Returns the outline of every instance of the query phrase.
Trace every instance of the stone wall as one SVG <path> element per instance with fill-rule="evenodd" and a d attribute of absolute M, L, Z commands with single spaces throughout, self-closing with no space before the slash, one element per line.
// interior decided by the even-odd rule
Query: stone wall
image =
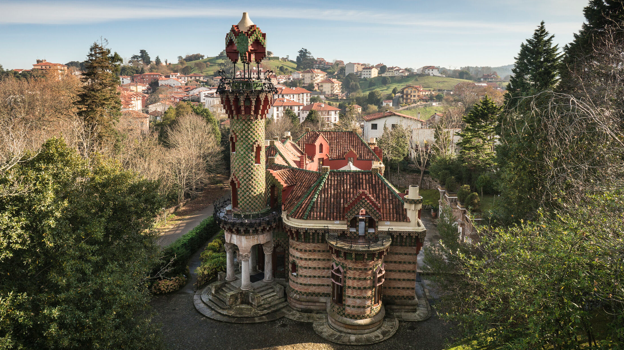
<path fill-rule="evenodd" d="M 420 173 L 413 173 L 401 172 L 398 177 L 392 170 L 396 171 L 396 169 L 390 169 L 390 175 L 386 178 L 395 186 L 403 188 L 409 188 L 410 185 L 414 186 L 418 184 Z M 438 186 L 437 181 L 433 180 L 429 174 L 425 174 L 422 182 L 421 189 L 436 189 Z M 388 169 L 386 169 L 386 175 L 388 175 Z"/>

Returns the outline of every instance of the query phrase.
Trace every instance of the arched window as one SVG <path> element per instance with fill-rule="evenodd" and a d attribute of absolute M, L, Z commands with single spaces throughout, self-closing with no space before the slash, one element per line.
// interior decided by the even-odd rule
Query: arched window
<path fill-rule="evenodd" d="M 339 305 L 343 305 L 343 271 L 342 267 L 336 266 L 333 262 L 332 267 L 331 275 L 332 285 L 332 300 L 335 304 Z"/>
<path fill-rule="evenodd" d="M 290 269 L 291 267 L 291 271 L 290 271 L 293 276 L 297 276 L 297 265 L 295 261 L 292 261 L 291 264 Z"/>
<path fill-rule="evenodd" d="M 230 140 L 231 152 L 234 153 L 236 152 L 236 139 L 235 135 L 231 135 L 230 138 Z"/>
<path fill-rule="evenodd" d="M 238 190 L 236 182 L 232 177 L 232 180 L 230 181 L 231 193 L 231 197 L 232 209 L 238 208 L 238 199 L 237 192 Z"/>
<path fill-rule="evenodd" d="M 382 264 L 373 272 L 374 276 L 373 275 L 374 285 L 374 305 L 378 305 L 381 301 L 382 297 L 382 291 L 383 283 L 385 280 L 385 272 L 384 265 Z"/>
<path fill-rule="evenodd" d="M 323 144 L 321 144 L 323 143 L 319 144 L 319 153 L 323 153 Z"/>
<path fill-rule="evenodd" d="M 255 164 L 260 164 L 261 160 L 261 155 L 262 147 L 258 145 L 256 146 L 255 147 Z"/>

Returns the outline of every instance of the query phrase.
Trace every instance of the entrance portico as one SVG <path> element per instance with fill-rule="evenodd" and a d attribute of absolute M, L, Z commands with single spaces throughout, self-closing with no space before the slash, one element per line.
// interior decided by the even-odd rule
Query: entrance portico
<path fill-rule="evenodd" d="M 264 264 L 264 282 L 273 282 L 272 259 L 273 246 L 272 231 L 267 231 L 260 234 L 248 235 L 240 235 L 226 231 L 225 234 L 225 248 L 227 256 L 226 277 L 226 281 L 231 282 L 236 280 L 234 258 L 235 246 L 238 247 L 239 253 L 238 257 L 241 262 L 241 281 L 240 290 L 253 290 L 250 278 L 252 267 L 251 256 L 252 246 L 260 244 L 265 255 Z"/>

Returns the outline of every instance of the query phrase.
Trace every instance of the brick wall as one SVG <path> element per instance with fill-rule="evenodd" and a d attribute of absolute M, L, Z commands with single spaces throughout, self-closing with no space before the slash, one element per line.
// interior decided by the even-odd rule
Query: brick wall
<path fill-rule="evenodd" d="M 338 265 L 342 266 L 344 270 L 344 275 L 343 279 L 344 285 L 344 306 L 332 305 L 333 310 L 340 315 L 349 318 L 358 319 L 371 318 L 380 311 L 379 305 L 373 306 L 374 288 L 374 269 L 381 264 L 381 260 L 367 261 L 359 261 L 349 260 L 342 258 L 333 257 L 333 261 Z"/>
<path fill-rule="evenodd" d="M 312 302 L 325 302 L 331 295 L 331 283 L 330 279 L 331 257 L 327 243 L 308 243 L 298 242 L 291 239 L 289 242 L 289 262 L 288 260 L 289 285 L 303 301 Z M 297 266 L 297 276 L 293 276 L 290 272 L 293 260 Z"/>
<path fill-rule="evenodd" d="M 417 260 L 418 248 L 406 246 L 391 246 L 388 254 L 384 260 L 386 275 L 386 279 L 384 283 L 383 298 L 388 299 L 400 300 L 413 299 L 415 296 L 415 289 L 417 265 Z"/>

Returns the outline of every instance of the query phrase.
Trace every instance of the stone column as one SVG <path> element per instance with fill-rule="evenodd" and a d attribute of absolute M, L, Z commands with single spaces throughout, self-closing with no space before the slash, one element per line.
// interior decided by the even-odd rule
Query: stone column
<path fill-rule="evenodd" d="M 251 274 L 255 274 L 259 272 L 257 268 L 257 264 L 258 248 L 259 247 L 255 246 L 251 248 L 250 267 L 250 272 Z"/>
<path fill-rule="evenodd" d="M 226 281 L 230 282 L 236 280 L 235 271 L 234 257 L 235 245 L 231 243 L 226 243 L 225 242 L 224 247 L 226 251 L 227 264 L 226 269 Z"/>
<path fill-rule="evenodd" d="M 273 241 L 270 241 L 264 244 L 263 243 L 263 248 L 265 256 L 264 277 L 264 282 L 272 282 L 273 280 L 272 261 L 272 255 L 274 246 Z"/>
<path fill-rule="evenodd" d="M 240 258 L 242 262 L 241 281 L 242 281 L 241 286 L 241 290 L 252 290 L 252 288 L 250 280 L 250 271 L 249 267 L 250 254 L 249 252 L 245 253 L 239 252 L 239 258 Z"/>

